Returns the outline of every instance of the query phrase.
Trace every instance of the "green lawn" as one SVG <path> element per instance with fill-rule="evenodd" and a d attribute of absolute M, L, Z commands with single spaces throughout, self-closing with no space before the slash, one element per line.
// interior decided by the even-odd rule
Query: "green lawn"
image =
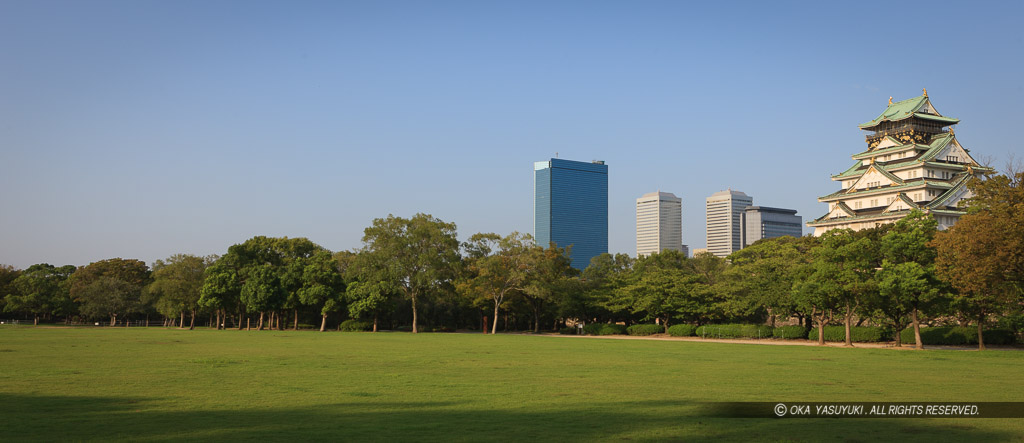
<path fill-rule="evenodd" d="M 281 440 L 498 441 L 548 440 L 927 441 L 1003 441 L 1024 439 L 1024 419 L 752 419 L 711 417 L 701 402 L 734 401 L 1021 401 L 1024 397 L 1024 351 L 909 351 L 509 335 L 376 333 L 258 332 L 146 329 L 0 327 L 0 440 Z"/>

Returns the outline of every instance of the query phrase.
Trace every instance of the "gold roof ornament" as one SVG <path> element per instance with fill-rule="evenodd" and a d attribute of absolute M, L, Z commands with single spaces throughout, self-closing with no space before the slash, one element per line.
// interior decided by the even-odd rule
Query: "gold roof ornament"
<path fill-rule="evenodd" d="M 893 101 L 893 97 L 891 96 L 890 95 L 888 102 L 889 105 L 892 105 L 893 104 L 892 99 Z"/>
<path fill-rule="evenodd" d="M 924 97 L 928 97 L 927 89 L 925 88 L 923 88 L 923 95 Z"/>

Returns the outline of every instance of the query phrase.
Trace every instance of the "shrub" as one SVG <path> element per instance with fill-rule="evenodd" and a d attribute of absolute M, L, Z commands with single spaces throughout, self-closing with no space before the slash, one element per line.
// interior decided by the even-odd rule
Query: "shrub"
<path fill-rule="evenodd" d="M 583 327 L 583 333 L 587 335 L 613 335 L 626 334 L 626 326 L 616 324 L 594 323 L 592 324 L 588 324 Z"/>
<path fill-rule="evenodd" d="M 808 338 L 808 332 L 806 328 L 802 326 L 797 325 L 793 326 L 782 326 L 774 328 L 771 335 L 775 338 L 786 339 L 804 339 Z"/>
<path fill-rule="evenodd" d="M 920 331 L 923 344 L 928 345 L 949 345 L 953 346 L 964 345 L 977 345 L 977 327 L 953 327 L 947 326 L 945 327 L 921 327 Z M 999 345 L 1015 343 L 1015 335 L 1012 330 L 1000 329 L 993 329 L 983 331 L 983 338 L 986 344 Z M 905 344 L 915 344 L 913 328 L 908 328 L 900 332 L 901 342 Z"/>
<path fill-rule="evenodd" d="M 663 333 L 666 330 L 663 326 L 655 324 L 638 324 L 636 325 L 632 325 L 627 328 L 627 332 L 629 335 L 640 336 L 646 336 Z"/>
<path fill-rule="evenodd" d="M 890 340 L 893 335 L 890 329 L 882 327 L 851 326 L 851 341 L 864 343 L 867 342 L 882 342 Z M 826 326 L 824 333 L 825 341 L 832 342 L 845 342 L 845 326 Z M 817 340 L 818 334 L 818 328 L 812 328 L 806 337 L 811 340 Z"/>
<path fill-rule="evenodd" d="M 431 332 L 453 332 L 455 331 L 451 328 L 446 326 L 439 326 L 441 327 L 436 327 L 431 329 Z"/>
<path fill-rule="evenodd" d="M 412 330 L 412 326 L 410 325 L 402 325 L 404 326 L 399 326 L 395 328 L 396 331 L 405 332 L 411 332 Z"/>
<path fill-rule="evenodd" d="M 698 327 L 695 332 L 696 335 L 705 338 L 769 338 L 773 336 L 773 328 L 764 325 L 726 324 L 720 325 L 706 325 Z"/>
<path fill-rule="evenodd" d="M 687 324 L 679 324 L 668 327 L 668 334 L 672 336 L 682 337 L 689 336 L 694 336 L 696 331 L 696 326 Z"/>
<path fill-rule="evenodd" d="M 572 335 L 576 334 L 576 328 L 574 327 L 563 327 L 565 328 L 560 328 L 558 332 L 563 335 Z"/>
<path fill-rule="evenodd" d="M 346 320 L 341 323 L 340 328 L 341 331 L 349 332 L 368 331 L 372 330 L 372 324 L 371 322 L 352 319 Z"/>

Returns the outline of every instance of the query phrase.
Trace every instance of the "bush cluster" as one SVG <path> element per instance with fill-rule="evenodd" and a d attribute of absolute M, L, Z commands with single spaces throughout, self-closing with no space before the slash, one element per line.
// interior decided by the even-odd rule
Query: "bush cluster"
<path fill-rule="evenodd" d="M 638 324 L 636 325 L 632 325 L 627 328 L 627 332 L 629 335 L 640 336 L 647 336 L 656 334 L 660 334 L 665 332 L 665 328 L 663 326 L 655 324 Z"/>
<path fill-rule="evenodd" d="M 792 326 L 782 326 L 774 328 L 772 332 L 772 337 L 782 339 L 804 339 L 808 338 L 808 332 L 806 328 L 798 325 Z"/>
<path fill-rule="evenodd" d="M 978 345 L 977 327 L 957 327 L 947 326 L 945 327 L 921 327 L 920 331 L 923 344 L 928 345 Z M 1007 329 L 993 329 L 983 331 L 983 339 L 986 344 L 998 345 L 1013 344 L 1016 340 L 1014 332 Z M 913 328 L 907 328 L 901 332 L 901 342 L 905 344 L 915 344 Z"/>
<path fill-rule="evenodd" d="M 576 334 L 576 328 L 574 327 L 564 327 L 559 329 L 559 334 L 564 335 L 572 335 Z"/>
<path fill-rule="evenodd" d="M 352 319 L 341 322 L 340 331 L 352 332 L 367 331 L 372 330 L 372 324 L 371 322 Z"/>
<path fill-rule="evenodd" d="M 706 325 L 698 327 L 695 332 L 696 335 L 705 338 L 771 338 L 773 335 L 773 328 L 765 325 L 733 324 L 722 324 L 720 325 Z"/>
<path fill-rule="evenodd" d="M 627 329 L 624 325 L 600 323 L 585 324 L 582 332 L 586 335 L 619 335 L 627 333 Z"/>
<path fill-rule="evenodd" d="M 883 327 L 851 326 L 851 341 L 864 343 L 869 342 L 883 342 L 891 340 L 893 336 L 892 330 Z M 845 342 L 845 327 L 834 325 L 825 327 L 824 336 L 825 341 L 834 342 Z M 818 328 L 812 328 L 808 333 L 806 338 L 813 340 L 817 340 L 818 334 Z"/>
<path fill-rule="evenodd" d="M 678 325 L 673 325 L 668 328 L 668 333 L 670 336 L 683 337 L 690 336 L 694 336 L 696 332 L 697 327 L 693 325 L 687 324 L 676 324 Z"/>

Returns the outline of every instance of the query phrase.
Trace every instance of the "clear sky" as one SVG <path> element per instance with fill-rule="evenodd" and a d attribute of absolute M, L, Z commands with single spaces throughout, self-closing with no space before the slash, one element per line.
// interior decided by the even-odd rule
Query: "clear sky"
<path fill-rule="evenodd" d="M 214 254 L 255 235 L 306 237 L 334 251 L 360 247 L 362 230 L 378 217 L 426 212 L 457 225 L 462 239 L 476 232 L 533 232 L 533 162 L 555 157 L 609 164 L 610 252 L 635 253 L 634 199 L 647 192 L 665 190 L 683 198 L 683 241 L 692 248 L 704 247 L 704 198 L 728 187 L 753 195 L 755 204 L 797 209 L 807 222 L 827 211 L 815 198 L 839 189 L 828 177 L 852 165 L 851 155 L 866 149 L 858 125 L 879 115 L 888 101 L 918 96 L 924 86 L 940 114 L 960 118 L 957 136 L 976 157 L 991 157 L 997 167 L 1011 154 L 1024 155 L 1018 131 L 1024 118 L 1023 2 L 778 2 L 324 1 L 0 1 L 0 262 L 23 268 L 39 262 L 80 265 L 114 256 L 150 261 L 177 253 Z"/>

